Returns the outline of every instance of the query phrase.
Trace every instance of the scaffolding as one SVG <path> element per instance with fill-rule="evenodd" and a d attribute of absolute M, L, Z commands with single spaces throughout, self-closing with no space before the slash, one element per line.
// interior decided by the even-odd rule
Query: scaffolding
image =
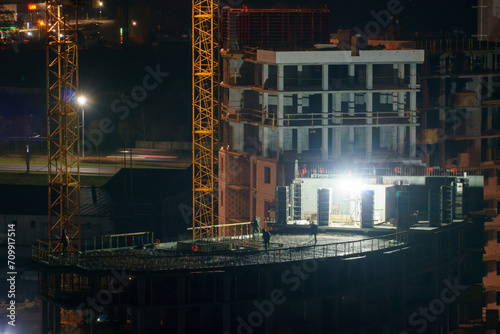
<path fill-rule="evenodd" d="M 263 49 L 282 50 L 300 50 L 313 48 L 315 44 L 330 44 L 330 22 L 328 9 L 237 9 L 224 7 L 222 11 L 221 32 L 224 50 L 240 51 L 247 47 L 258 47 Z"/>
<path fill-rule="evenodd" d="M 46 43 L 47 61 L 47 94 L 48 190 L 48 237 L 55 250 L 62 247 L 60 243 L 53 243 L 60 240 L 65 229 L 70 239 L 69 250 L 79 250 L 80 246 L 78 241 L 80 233 L 80 192 L 79 145 L 79 118 L 77 106 L 78 78 L 77 6 L 62 0 L 48 0 L 47 5 Z M 74 20 L 74 24 L 70 24 L 70 19 Z"/>

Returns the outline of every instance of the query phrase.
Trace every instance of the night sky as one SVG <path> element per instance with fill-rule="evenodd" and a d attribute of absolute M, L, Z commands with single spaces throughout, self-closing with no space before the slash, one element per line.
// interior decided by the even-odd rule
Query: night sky
<path fill-rule="evenodd" d="M 189 40 L 178 42 L 160 43 L 158 48 L 150 48 L 151 43 L 131 44 L 129 48 L 97 48 L 80 51 L 80 86 L 92 102 L 88 107 L 86 115 L 86 127 L 96 127 L 102 118 L 111 118 L 117 125 L 117 130 L 104 141 L 112 147 L 124 145 L 123 135 L 126 131 L 131 140 L 190 140 L 191 124 L 191 48 Z M 364 31 L 367 23 L 375 21 L 374 13 L 384 13 L 392 2 L 401 12 L 394 16 L 393 26 L 397 29 L 399 38 L 411 37 L 416 32 L 437 36 L 456 32 L 470 34 L 476 34 L 477 17 L 476 0 L 453 1 L 447 0 L 428 1 L 402 0 L 399 5 L 396 0 L 353 0 L 349 1 L 315 0 L 304 1 L 294 0 L 223 0 L 220 5 L 230 4 L 234 7 L 247 6 L 251 8 L 322 8 L 326 5 L 331 10 L 331 31 L 357 27 Z M 45 76 L 45 53 L 40 45 L 20 45 L 20 52 L 14 53 L 12 49 L 0 50 L 0 129 L 0 137 L 25 136 L 28 114 L 33 132 L 44 136 L 46 131 Z M 114 18 L 124 17 L 120 8 L 129 8 L 129 19 L 138 21 L 146 36 L 174 35 L 189 34 L 191 27 L 191 0 L 107 0 L 104 15 Z M 147 73 L 146 66 L 154 67 L 158 65 L 164 70 L 170 73 L 170 77 L 161 84 L 158 89 L 149 93 L 148 98 L 133 111 L 127 121 L 134 126 L 131 131 L 126 129 L 131 125 L 123 124 L 110 109 L 112 102 L 135 87 Z M 1 87 L 16 87 L 29 88 L 30 92 L 6 90 Z"/>

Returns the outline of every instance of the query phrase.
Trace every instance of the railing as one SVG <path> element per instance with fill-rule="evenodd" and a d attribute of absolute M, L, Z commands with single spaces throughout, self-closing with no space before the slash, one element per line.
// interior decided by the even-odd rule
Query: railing
<path fill-rule="evenodd" d="M 339 176 L 377 178 L 376 183 L 380 184 L 384 183 L 383 177 L 392 176 L 458 176 L 456 177 L 464 176 L 464 173 L 470 176 L 480 176 L 484 174 L 484 170 L 481 168 L 471 168 L 463 167 L 440 169 L 442 168 L 434 167 L 412 166 L 408 167 L 404 166 L 391 168 L 361 168 L 353 169 L 337 168 L 334 164 L 330 165 L 326 163 L 322 164 L 312 164 L 302 164 L 301 169 L 301 177 L 306 178 L 327 178 Z"/>
<path fill-rule="evenodd" d="M 96 252 L 85 254 L 72 254 L 68 257 L 49 255 L 47 259 L 43 261 L 50 265 L 68 265 L 77 266 L 90 270 L 106 270 L 117 269 L 140 270 L 169 270 L 192 269 L 207 269 L 227 267 L 283 263 L 304 260 L 310 260 L 334 257 L 341 257 L 352 256 L 401 246 L 409 242 L 409 233 L 405 231 L 384 236 L 352 241 L 320 245 L 310 245 L 294 247 L 278 248 L 276 244 L 271 244 L 271 249 L 267 251 L 259 250 L 226 252 L 220 253 L 180 255 L 175 254 L 169 255 L 156 255 L 154 250 L 124 250 L 119 254 Z"/>
<path fill-rule="evenodd" d="M 348 112 L 337 112 L 331 111 L 327 113 L 287 113 L 280 119 L 275 112 L 270 112 L 247 108 L 237 108 L 224 105 L 222 108 L 222 118 L 227 122 L 253 122 L 265 126 L 274 128 L 279 127 L 301 127 L 306 126 L 311 127 L 357 125 L 366 125 L 368 120 L 372 124 L 376 125 L 391 124 L 407 124 L 409 125 L 418 123 L 418 111 L 371 111 L 355 112 L 353 115 Z M 399 116 L 402 112 L 403 116 Z M 327 124 L 323 124 L 325 120 Z"/>
<path fill-rule="evenodd" d="M 81 252 L 101 250 L 110 250 L 122 248 L 139 246 L 149 244 L 154 242 L 154 236 L 152 232 L 150 240 L 150 232 L 138 232 L 136 233 L 116 234 L 90 238 L 79 238 L 70 240 L 70 252 L 68 252 L 68 256 L 74 255 L 75 253 L 71 251 L 71 242 L 80 241 L 81 245 Z M 50 242 L 47 240 L 38 240 L 37 245 L 32 245 L 32 259 L 43 261 L 47 261 L 52 254 L 61 254 L 60 251 L 54 251 L 60 243 L 60 240 Z"/>
<path fill-rule="evenodd" d="M 499 45 L 497 39 L 492 40 L 480 41 L 475 38 L 472 38 L 465 35 L 461 36 L 457 36 L 444 38 L 424 38 L 417 41 L 417 49 L 423 49 L 429 52 L 439 53 L 444 52 L 460 52 L 478 50 L 478 51 L 491 50 L 499 50 Z"/>

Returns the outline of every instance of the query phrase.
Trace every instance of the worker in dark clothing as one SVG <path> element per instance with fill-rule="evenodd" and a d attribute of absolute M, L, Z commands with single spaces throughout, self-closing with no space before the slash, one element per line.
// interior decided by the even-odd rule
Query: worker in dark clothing
<path fill-rule="evenodd" d="M 319 227 L 315 223 L 311 222 L 311 232 L 314 236 L 314 243 L 316 246 L 317 242 L 317 235 L 319 231 Z"/>
<path fill-rule="evenodd" d="M 267 250 L 270 245 L 270 238 L 271 236 L 269 232 L 264 229 L 262 229 L 262 237 L 264 241 L 265 250 Z"/>
<path fill-rule="evenodd" d="M 62 235 L 61 239 L 61 243 L 63 248 L 63 256 L 65 256 L 68 254 L 69 244 L 69 237 L 67 234 L 66 229 L 64 229 Z"/>
<path fill-rule="evenodd" d="M 260 231 L 260 228 L 259 221 L 257 217 L 256 216 L 252 222 L 251 221 L 252 231 L 252 236 L 254 241 L 255 239 L 255 235 L 259 236 L 258 235 Z"/>

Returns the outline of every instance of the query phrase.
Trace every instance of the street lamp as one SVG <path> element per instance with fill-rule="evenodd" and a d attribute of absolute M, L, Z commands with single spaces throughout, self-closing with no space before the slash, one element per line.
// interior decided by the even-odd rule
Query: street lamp
<path fill-rule="evenodd" d="M 99 2 L 100 14 L 100 21 L 102 21 L 102 10 L 103 2 Z"/>
<path fill-rule="evenodd" d="M 77 100 L 82 109 L 82 157 L 85 157 L 84 153 L 85 151 L 85 131 L 84 127 L 85 123 L 84 118 L 85 113 L 84 110 L 84 106 L 86 102 L 86 97 L 83 96 L 79 96 Z"/>

